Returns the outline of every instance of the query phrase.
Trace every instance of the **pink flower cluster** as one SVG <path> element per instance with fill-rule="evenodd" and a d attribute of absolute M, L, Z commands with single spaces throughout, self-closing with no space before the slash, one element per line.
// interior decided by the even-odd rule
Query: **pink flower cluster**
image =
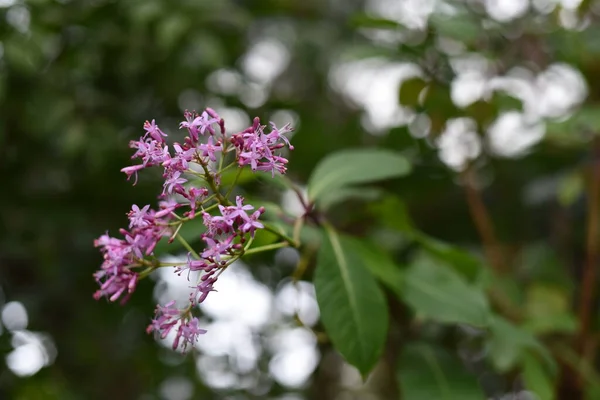
<path fill-rule="evenodd" d="M 168 224 L 172 213 L 178 205 L 172 202 L 161 202 L 159 211 L 151 210 L 148 205 L 140 209 L 136 204 L 128 214 L 130 222 L 129 231 L 121 228 L 120 232 L 125 239 L 119 239 L 103 235 L 94 241 L 95 247 L 100 247 L 104 259 L 100 270 L 93 275 L 101 288 L 94 293 L 94 298 L 108 297 L 110 301 L 115 301 L 123 294 L 127 294 L 122 303 L 126 301 L 137 285 L 138 273 L 131 269 L 142 266 L 141 260 L 152 253 L 159 240 L 171 231 Z"/>
<path fill-rule="evenodd" d="M 175 329 L 174 349 L 181 345 L 184 349 L 206 331 L 199 328 L 199 320 L 191 315 L 192 308 L 205 300 L 209 293 L 215 290 L 213 286 L 224 269 L 243 254 L 248 237 L 253 238 L 256 230 L 264 227 L 259 219 L 264 211 L 262 207 L 255 211 L 253 206 L 246 204 L 240 195 L 233 205 L 219 193 L 220 178 L 215 168 L 217 157 L 225 157 L 229 153 L 235 154 L 234 162 L 241 168 L 248 164 L 253 171 L 263 171 L 285 173 L 287 160 L 277 152 L 286 145 L 293 149 L 285 135 L 293 130 L 287 125 L 278 129 L 272 122 L 269 133 L 256 117 L 251 127 L 229 137 L 226 134 L 224 122 L 213 109 L 207 109 L 201 114 L 186 111 L 180 129 L 185 128 L 189 135 L 180 143 L 166 144 L 166 135 L 154 121 L 144 123 L 145 134 L 137 141 L 130 141 L 130 147 L 136 150 L 131 159 L 140 159 L 142 163 L 121 169 L 129 178 L 145 168 L 158 166 L 163 168 L 163 188 L 159 210 L 152 210 L 149 205 L 139 208 L 136 204 L 128 214 L 129 230 L 121 229 L 122 240 L 104 235 L 93 243 L 101 249 L 104 259 L 101 269 L 93 275 L 101 288 L 93 295 L 97 299 L 105 297 L 114 302 L 123 295 L 122 303 L 126 301 L 135 289 L 139 279 L 161 265 L 152 253 L 157 244 L 164 236 L 170 236 L 172 241 L 183 223 L 201 215 L 206 229 L 201 238 L 205 244 L 204 249 L 200 254 L 189 252 L 187 264 L 175 266 L 175 272 L 181 274 L 184 270 L 201 272 L 199 280 L 192 288 L 189 307 L 182 309 L 175 308 L 175 301 L 157 307 L 155 317 L 147 330 L 163 338 Z M 191 168 L 191 164 L 200 165 L 204 172 L 203 177 L 210 187 L 190 186 L 186 174 L 201 175 Z M 212 215 L 205 210 L 214 208 L 211 203 L 218 207 L 219 215 Z M 176 210 L 184 205 L 187 209 L 181 216 L 176 214 Z M 175 195 L 184 199 L 184 204 L 176 202 Z M 217 191 L 211 197 L 209 188 Z"/>

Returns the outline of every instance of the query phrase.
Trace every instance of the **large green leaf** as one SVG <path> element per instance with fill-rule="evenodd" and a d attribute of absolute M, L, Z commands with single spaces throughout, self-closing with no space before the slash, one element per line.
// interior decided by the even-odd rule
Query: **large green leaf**
<path fill-rule="evenodd" d="M 364 187 L 347 187 L 332 191 L 325 192 L 319 202 L 319 208 L 322 210 L 326 210 L 337 204 L 349 199 L 361 200 L 367 202 L 371 202 L 377 200 L 381 195 L 382 191 L 376 188 Z"/>
<path fill-rule="evenodd" d="M 423 246 L 424 249 L 431 255 L 442 260 L 450 265 L 470 281 L 472 281 L 477 278 L 481 270 L 481 261 L 471 254 L 461 248 L 449 244 L 420 232 L 415 231 L 413 235 L 414 239 Z"/>
<path fill-rule="evenodd" d="M 402 298 L 404 275 L 402 270 L 386 253 L 370 243 L 352 238 L 348 237 L 342 237 L 341 240 L 344 247 L 351 247 L 356 253 L 372 275 L 377 278 L 393 292 L 398 298 Z"/>
<path fill-rule="evenodd" d="M 464 323 L 476 326 L 486 326 L 490 321 L 491 315 L 486 296 L 481 288 L 468 283 L 462 276 L 449 266 L 435 259 L 422 255 L 416 259 L 405 273 L 404 301 L 418 313 L 424 316 L 441 322 L 454 323 Z"/>
<path fill-rule="evenodd" d="M 350 185 L 367 183 L 387 179 L 398 177 L 408 174 L 411 169 L 409 162 L 404 156 L 388 150 L 378 149 L 351 149 L 337 152 L 328 156 L 319 163 L 314 170 L 308 182 L 308 195 L 311 201 L 318 201 L 329 192 L 341 189 Z"/>
<path fill-rule="evenodd" d="M 403 399 L 412 400 L 428 399 L 434 400 L 482 400 L 486 398 L 479 385 L 475 376 L 468 373 L 460 361 L 443 350 L 424 343 L 414 343 L 405 347 L 401 356 L 397 373 Z"/>
<path fill-rule="evenodd" d="M 388 323 L 388 311 L 383 293 L 352 247 L 343 242 L 333 229 L 328 228 L 324 233 L 324 237 L 318 255 L 314 279 L 314 283 L 322 321 L 327 333 L 336 349 L 343 355 L 348 362 L 358 368 L 362 375 L 366 376 L 376 363 L 382 353 L 386 338 Z"/>

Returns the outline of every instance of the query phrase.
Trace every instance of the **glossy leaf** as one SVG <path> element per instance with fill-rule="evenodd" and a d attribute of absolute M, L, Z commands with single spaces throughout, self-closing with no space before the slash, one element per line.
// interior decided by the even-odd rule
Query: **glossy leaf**
<path fill-rule="evenodd" d="M 469 283 L 459 274 L 446 264 L 426 256 L 421 256 L 414 261 L 408 269 L 405 276 L 404 298 L 407 304 L 417 312 L 428 318 L 447 323 L 464 323 L 476 326 L 485 326 L 489 323 L 491 316 L 487 299 L 482 289 Z"/>
<path fill-rule="evenodd" d="M 458 358 L 452 356 L 442 349 L 423 343 L 412 343 L 404 348 L 400 360 L 397 375 L 403 400 L 404 399 L 467 400 L 482 400 L 486 398 L 475 376 L 467 372 Z"/>
<path fill-rule="evenodd" d="M 327 228 L 323 235 L 323 241 L 317 257 L 317 264 L 314 276 L 314 283 L 322 321 L 327 334 L 335 347 L 349 363 L 357 367 L 364 377 L 371 371 L 382 353 L 386 338 L 388 325 L 388 313 L 385 298 L 375 279 L 367 269 L 353 248 L 343 241 L 333 229 Z"/>
<path fill-rule="evenodd" d="M 402 298 L 403 287 L 404 283 L 404 274 L 402 269 L 391 259 L 387 253 L 381 250 L 374 245 L 370 243 L 345 236 L 341 238 L 343 246 L 352 248 L 360 258 L 371 274 L 377 278 L 395 294 L 398 298 Z"/>
<path fill-rule="evenodd" d="M 308 194 L 310 201 L 319 200 L 328 192 L 337 190 L 351 185 L 368 183 L 402 176 L 408 174 L 411 169 L 409 162 L 404 156 L 389 150 L 377 149 L 351 149 L 337 152 L 328 156 L 319 163 L 314 170 L 308 182 Z"/>

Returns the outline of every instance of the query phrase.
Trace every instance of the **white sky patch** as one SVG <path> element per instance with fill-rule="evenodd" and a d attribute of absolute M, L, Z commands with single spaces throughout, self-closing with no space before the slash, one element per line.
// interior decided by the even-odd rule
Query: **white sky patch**
<path fill-rule="evenodd" d="M 0 0 L 0 8 L 6 8 L 11 6 L 15 4 L 16 2 L 16 0 Z"/>
<path fill-rule="evenodd" d="M 331 69 L 329 79 L 331 86 L 354 105 L 364 109 L 365 113 L 364 126 L 373 133 L 379 133 L 393 127 L 405 125 L 414 116 L 412 110 L 401 107 L 398 100 L 398 92 L 400 83 L 405 79 L 418 75 L 420 71 L 417 66 L 407 63 L 390 62 L 382 58 L 373 58 L 369 59 L 338 64 Z"/>
<path fill-rule="evenodd" d="M 1 317 L 3 323 L 7 330 L 12 331 L 22 330 L 27 328 L 28 324 L 28 315 L 26 309 L 22 303 L 15 301 L 7 302 L 2 309 Z"/>
<path fill-rule="evenodd" d="M 369 0 L 366 4 L 366 11 L 378 17 L 396 21 L 410 29 L 422 29 L 426 27 L 429 17 L 433 12 L 436 5 L 436 0 Z"/>
<path fill-rule="evenodd" d="M 200 307 L 204 313 L 220 320 L 224 320 L 240 322 L 252 328 L 259 328 L 263 326 L 269 321 L 271 312 L 272 293 L 266 286 L 256 281 L 241 262 L 237 261 L 222 274 L 214 285 L 217 291 L 210 294 Z"/>
<path fill-rule="evenodd" d="M 244 264 L 238 261 L 229 267 L 219 278 L 214 286 L 217 291 L 210 294 L 200 307 L 204 314 L 200 325 L 208 332 L 201 336 L 195 346 L 198 351 L 196 362 L 198 375 L 209 386 L 219 389 L 231 388 L 254 387 L 267 378 L 266 372 L 260 373 L 258 363 L 264 352 L 260 339 L 261 335 L 266 335 L 272 359 L 269 368 L 272 378 L 284 385 L 295 387 L 301 386 L 312 373 L 318 363 L 319 356 L 313 332 L 307 331 L 299 334 L 296 327 L 289 327 L 289 323 L 276 308 L 280 308 L 281 295 L 275 297 L 270 289 L 255 279 Z M 190 292 L 189 286 L 197 279 L 192 277 L 188 283 L 185 273 L 181 277 L 173 273 L 173 268 L 161 268 L 155 276 L 159 279 L 155 296 L 159 301 L 167 302 L 175 298 L 183 302 L 178 305 L 185 306 Z M 314 295 L 314 289 L 310 283 L 303 281 L 300 285 L 300 294 L 293 292 L 301 318 L 307 323 L 316 323 L 319 314 Z M 175 333 L 174 329 L 166 339 L 157 341 L 167 348 L 171 348 Z M 177 261 L 186 260 L 185 256 L 168 258 L 160 261 Z M 284 303 L 292 307 L 293 300 L 287 298 Z M 277 340 L 272 339 L 269 332 L 275 332 Z"/>
<path fill-rule="evenodd" d="M 543 123 L 528 120 L 522 113 L 515 111 L 511 111 L 502 114 L 497 119 L 488 129 L 488 140 L 490 149 L 498 155 L 509 157 L 515 157 L 523 154 L 543 138 L 545 129 Z"/>
<path fill-rule="evenodd" d="M 209 107 L 213 108 L 225 121 L 225 127 L 228 135 L 236 133 L 241 131 L 251 125 L 251 120 L 247 113 L 243 110 L 239 108 L 231 107 L 224 107 L 220 105 L 216 104 L 213 107 L 209 102 Z M 214 128 L 218 131 L 218 128 Z"/>
<path fill-rule="evenodd" d="M 281 42 L 274 38 L 263 38 L 252 44 L 243 57 L 241 62 L 243 70 L 246 76 L 258 83 L 265 84 L 271 84 L 287 67 L 290 60 L 290 53 L 286 46 Z"/>
<path fill-rule="evenodd" d="M 242 76 L 238 71 L 231 69 L 220 69 L 211 73 L 206 79 L 206 86 L 213 92 L 225 95 L 234 95 L 238 93 L 242 85 Z"/>
<path fill-rule="evenodd" d="M 28 9 L 24 6 L 17 5 L 12 7 L 8 10 L 6 14 L 6 21 L 21 33 L 26 33 L 29 31 L 30 21 L 30 13 Z"/>
<path fill-rule="evenodd" d="M 23 331 L 14 332 L 11 343 L 14 348 L 6 357 L 6 363 L 9 369 L 15 374 L 22 377 L 31 376 L 37 373 L 40 369 L 53 363 L 57 353 L 55 346 L 50 337 L 46 335 L 23 330 Z"/>
<path fill-rule="evenodd" d="M 529 0 L 485 0 L 485 6 L 486 10 L 491 17 L 496 20 L 502 22 L 507 22 L 525 15 L 529 7 Z"/>
<path fill-rule="evenodd" d="M 541 116 L 553 118 L 558 118 L 565 115 L 582 102 L 587 95 L 587 85 L 581 73 L 567 64 L 559 63 L 555 63 L 537 76 L 535 83 L 535 87 L 537 94 L 536 103 L 538 108 L 538 112 Z"/>
<path fill-rule="evenodd" d="M 194 391 L 193 385 L 191 381 L 187 378 L 183 377 L 170 377 L 163 381 L 160 386 L 159 390 L 163 399 L 170 400 L 188 400 L 192 398 Z"/>
<path fill-rule="evenodd" d="M 476 132 L 476 122 L 469 118 L 448 119 L 444 130 L 439 138 L 437 142 L 439 156 L 442 161 L 455 170 L 462 170 L 468 161 L 477 158 L 481 152 L 481 141 Z"/>
<path fill-rule="evenodd" d="M 246 82 L 241 88 L 239 92 L 239 98 L 246 107 L 251 108 L 256 108 L 260 107 L 265 104 L 269 97 L 270 93 L 269 88 L 264 84 L 257 83 L 253 82 Z"/>
<path fill-rule="evenodd" d="M 314 285 L 309 282 L 304 281 L 300 281 L 295 283 L 291 282 L 287 282 L 282 285 L 275 296 L 275 303 L 279 311 L 288 316 L 293 316 L 297 314 L 300 320 L 307 326 L 313 326 L 318 322 L 320 314 L 318 305 L 316 299 Z"/>
<path fill-rule="evenodd" d="M 304 214 L 305 210 L 296 192 L 290 189 L 288 189 L 282 194 L 281 205 L 284 211 L 288 214 L 294 217 L 299 217 Z M 300 191 L 306 203 L 308 198 L 307 189 L 304 187 L 300 187 Z"/>
<path fill-rule="evenodd" d="M 465 107 L 479 100 L 485 95 L 487 86 L 487 80 L 481 73 L 473 72 L 468 72 L 463 74 L 459 74 L 452 82 L 451 87 L 451 96 L 453 103 L 459 107 Z"/>
<path fill-rule="evenodd" d="M 312 332 L 303 328 L 294 328 L 296 329 L 285 330 L 274 334 L 270 341 L 271 349 L 275 354 L 269 364 L 269 368 L 270 372 L 279 383 L 289 387 L 299 387 L 303 385 L 314 370 L 318 364 L 320 358 L 316 346 L 316 338 Z"/>

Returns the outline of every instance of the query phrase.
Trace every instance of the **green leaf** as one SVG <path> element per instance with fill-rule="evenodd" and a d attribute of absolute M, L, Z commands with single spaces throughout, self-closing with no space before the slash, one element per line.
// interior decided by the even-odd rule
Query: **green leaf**
<path fill-rule="evenodd" d="M 337 152 L 328 156 L 319 163 L 314 170 L 308 182 L 308 195 L 310 200 L 319 200 L 329 192 L 338 190 L 351 185 L 373 182 L 402 176 L 410 173 L 411 167 L 406 157 L 392 151 L 381 149 L 350 149 Z"/>
<path fill-rule="evenodd" d="M 360 28 L 390 29 L 394 30 L 405 29 L 402 25 L 395 21 L 381 18 L 374 17 L 364 13 L 360 13 L 355 15 L 350 19 L 350 23 L 353 27 Z"/>
<path fill-rule="evenodd" d="M 370 205 L 370 212 L 377 216 L 379 220 L 379 223 L 386 227 L 391 228 L 403 233 L 413 234 L 414 228 L 405 204 L 401 199 L 396 196 L 387 196 L 379 202 Z"/>
<path fill-rule="evenodd" d="M 370 243 L 345 236 L 341 238 L 344 247 L 349 247 L 353 249 L 367 268 L 371 274 L 377 278 L 393 292 L 400 300 L 402 297 L 403 288 L 404 282 L 404 275 L 402 269 L 389 257 L 387 253 L 381 250 L 374 245 Z"/>
<path fill-rule="evenodd" d="M 191 245 L 199 243 L 201 238 L 201 234 L 205 232 L 206 228 L 203 223 L 201 216 L 189 221 L 185 222 L 178 233 L 180 235 Z M 185 250 L 183 245 L 178 240 L 174 240 L 172 243 L 168 243 L 168 238 L 164 236 L 154 249 L 154 253 L 159 256 L 165 253 L 173 254 Z"/>
<path fill-rule="evenodd" d="M 424 343 L 413 343 L 406 346 L 402 353 L 397 374 L 403 399 L 412 400 L 428 399 L 435 400 L 482 400 L 486 398 L 475 377 L 467 372 L 459 359 L 453 357 L 444 350 Z"/>
<path fill-rule="evenodd" d="M 458 247 L 449 244 L 427 235 L 420 232 L 415 232 L 414 239 L 423 246 L 426 251 L 433 256 L 451 265 L 455 270 L 459 272 L 470 281 L 472 281 L 477 278 L 481 270 L 481 261 L 466 251 Z"/>
<path fill-rule="evenodd" d="M 437 260 L 424 256 L 419 256 L 411 265 L 407 271 L 405 277 L 404 298 L 407 304 L 417 312 L 427 317 L 441 322 L 454 323 L 464 323 L 476 326 L 487 326 L 491 317 L 489 306 L 487 299 L 482 289 L 469 283 L 459 274 L 449 266 Z"/>
<path fill-rule="evenodd" d="M 349 199 L 354 199 L 371 202 L 376 200 L 381 196 L 382 191 L 376 188 L 368 188 L 348 187 L 346 188 L 342 188 L 336 191 L 325 192 L 319 203 L 319 209 L 324 210 L 330 209 L 333 206 Z"/>
<path fill-rule="evenodd" d="M 557 286 L 539 283 L 534 283 L 527 289 L 527 300 L 525 308 L 528 316 L 528 320 L 524 325 L 529 331 L 537 334 L 560 333 L 575 333 L 577 326 L 577 319 L 570 311 L 570 299 L 568 293 L 563 289 Z"/>
<path fill-rule="evenodd" d="M 435 13 L 430 17 L 430 23 L 440 36 L 445 36 L 469 44 L 474 42 L 480 38 L 482 30 L 479 20 L 472 18 L 468 13 L 458 13 L 452 16 Z"/>
<path fill-rule="evenodd" d="M 565 120 L 554 122 L 548 122 L 546 125 L 546 140 L 555 141 L 562 145 L 580 145 L 589 141 L 591 132 L 597 132 L 600 128 L 600 104 L 594 103 L 582 107 L 571 116 Z"/>
<path fill-rule="evenodd" d="M 538 400 L 555 400 L 553 380 L 551 378 L 545 370 L 544 367 L 537 358 L 529 354 L 525 354 L 523 357 L 523 362 L 522 377 L 526 388 L 537 395 Z"/>
<path fill-rule="evenodd" d="M 349 363 L 357 367 L 364 378 L 375 365 L 384 348 L 388 326 L 388 313 L 387 306 L 383 293 L 352 247 L 341 241 L 337 233 L 331 228 L 327 228 L 323 235 L 323 241 L 317 257 L 317 263 L 314 275 L 314 283 L 322 321 L 328 335 L 335 347 Z"/>
<path fill-rule="evenodd" d="M 533 352 L 541 357 L 552 372 L 556 370 L 556 364 L 549 352 L 532 334 L 525 330 L 496 315 L 492 320 L 490 326 L 491 337 L 489 343 L 489 355 L 493 364 L 499 372 L 505 372 L 511 369 L 522 361 L 522 357 L 528 352 Z"/>
<path fill-rule="evenodd" d="M 421 94 L 426 87 L 428 83 L 421 78 L 415 77 L 414 78 L 410 78 L 402 82 L 400 87 L 399 94 L 399 101 L 401 105 L 408 106 L 414 106 L 418 105 Z"/>
<path fill-rule="evenodd" d="M 584 189 L 584 185 L 583 178 L 580 173 L 574 172 L 567 175 L 560 180 L 557 193 L 558 200 L 561 205 L 565 207 L 572 205 L 582 193 Z"/>

